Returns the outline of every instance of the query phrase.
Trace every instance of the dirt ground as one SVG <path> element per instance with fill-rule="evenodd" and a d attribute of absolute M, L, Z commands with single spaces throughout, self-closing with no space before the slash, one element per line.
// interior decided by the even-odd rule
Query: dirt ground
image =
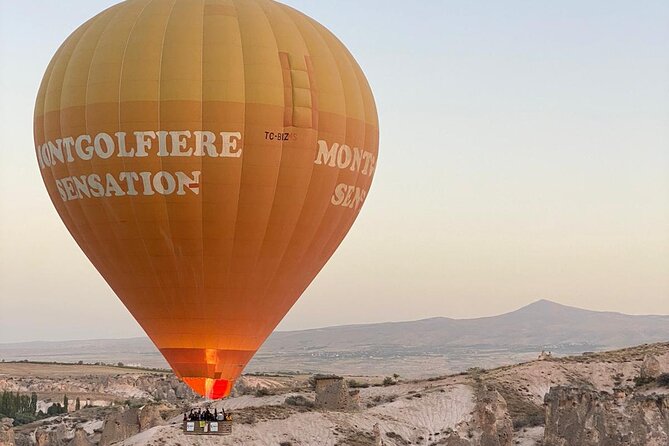
<path fill-rule="evenodd" d="M 16 377 L 39 377 L 48 376 L 54 378 L 63 377 L 92 376 L 113 376 L 123 374 L 152 374 L 160 371 L 111 366 L 82 365 L 76 364 L 58 364 L 46 363 L 42 364 L 36 363 L 18 363 L 0 362 L 0 375 L 6 375 Z"/>

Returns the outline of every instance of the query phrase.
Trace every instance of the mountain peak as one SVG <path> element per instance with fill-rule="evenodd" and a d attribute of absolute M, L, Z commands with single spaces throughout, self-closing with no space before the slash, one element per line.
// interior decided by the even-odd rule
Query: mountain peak
<path fill-rule="evenodd" d="M 516 310 L 521 312 L 530 311 L 554 311 L 558 310 L 565 311 L 565 310 L 580 311 L 584 312 L 590 310 L 587 310 L 562 304 L 546 299 L 540 299 Z"/>

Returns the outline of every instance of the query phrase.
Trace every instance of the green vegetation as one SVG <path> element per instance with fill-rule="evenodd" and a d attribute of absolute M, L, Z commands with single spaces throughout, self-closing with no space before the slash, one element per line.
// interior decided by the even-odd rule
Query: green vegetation
<path fill-rule="evenodd" d="M 0 396 L 0 418 L 5 417 L 13 418 L 17 425 L 30 423 L 39 419 L 58 415 L 67 412 L 67 407 L 68 403 L 67 396 L 64 397 L 63 405 L 56 403 L 49 407 L 46 414 L 41 411 L 37 412 L 37 406 L 38 398 L 35 392 L 29 395 L 25 394 L 15 393 L 4 390 Z"/>
<path fill-rule="evenodd" d="M 301 395 L 293 395 L 285 398 L 285 404 L 289 406 L 300 407 L 310 408 L 314 407 L 314 403 L 310 400 Z"/>
<path fill-rule="evenodd" d="M 382 383 L 383 386 L 389 386 L 396 385 L 397 383 L 397 381 L 391 377 L 385 377 Z"/>
<path fill-rule="evenodd" d="M 322 379 L 343 379 L 342 377 L 337 375 L 331 374 L 313 374 L 308 380 L 308 384 L 310 388 L 315 389 L 316 385 L 316 381 Z"/>
<path fill-rule="evenodd" d="M 59 403 L 56 403 L 52 405 L 47 409 L 47 416 L 54 416 L 68 412 L 67 411 L 67 409 Z"/>
<path fill-rule="evenodd" d="M 644 377 L 638 376 L 634 378 L 635 386 L 639 387 L 655 382 L 655 379 L 648 377 Z"/>
<path fill-rule="evenodd" d="M 354 388 L 367 388 L 371 386 L 368 383 L 362 382 L 357 381 L 353 379 L 351 379 L 347 381 L 348 387 L 353 389 Z"/>
<path fill-rule="evenodd" d="M 37 399 L 36 394 L 30 395 L 22 395 L 19 393 L 13 393 L 5 390 L 0 397 L 0 414 L 13 418 L 20 414 L 34 414 L 36 411 L 36 407 Z"/>
<path fill-rule="evenodd" d="M 468 369 L 467 368 L 466 374 L 472 378 L 476 383 L 481 383 L 482 379 L 482 376 L 487 373 L 486 369 L 479 367 L 472 367 Z"/>
<path fill-rule="evenodd" d="M 669 387 L 669 373 L 663 373 L 656 378 L 656 384 L 661 387 Z"/>

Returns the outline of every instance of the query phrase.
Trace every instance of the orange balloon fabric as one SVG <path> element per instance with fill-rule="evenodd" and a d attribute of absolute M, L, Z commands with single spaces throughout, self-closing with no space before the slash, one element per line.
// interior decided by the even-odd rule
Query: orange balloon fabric
<path fill-rule="evenodd" d="M 226 397 L 247 363 L 339 246 L 359 213 L 373 179 L 378 151 L 378 120 L 373 96 L 362 70 L 340 41 L 323 26 L 290 7 L 268 0 L 128 0 L 104 11 L 77 29 L 58 50 L 47 70 L 37 97 L 34 126 L 37 160 L 50 197 L 72 236 L 169 362 L 175 373 L 200 394 L 213 399 Z"/>

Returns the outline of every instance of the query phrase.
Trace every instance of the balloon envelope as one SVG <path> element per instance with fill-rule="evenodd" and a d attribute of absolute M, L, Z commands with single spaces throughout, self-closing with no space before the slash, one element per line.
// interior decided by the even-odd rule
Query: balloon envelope
<path fill-rule="evenodd" d="M 99 14 L 76 30 L 57 51 L 45 74 L 36 103 L 34 128 L 37 158 L 48 193 L 72 236 L 182 379 L 201 395 L 216 399 L 227 396 L 244 367 L 338 247 L 358 215 L 372 181 L 378 149 L 378 121 L 373 96 L 360 67 L 339 40 L 320 24 L 291 8 L 269 0 L 128 0 Z"/>

